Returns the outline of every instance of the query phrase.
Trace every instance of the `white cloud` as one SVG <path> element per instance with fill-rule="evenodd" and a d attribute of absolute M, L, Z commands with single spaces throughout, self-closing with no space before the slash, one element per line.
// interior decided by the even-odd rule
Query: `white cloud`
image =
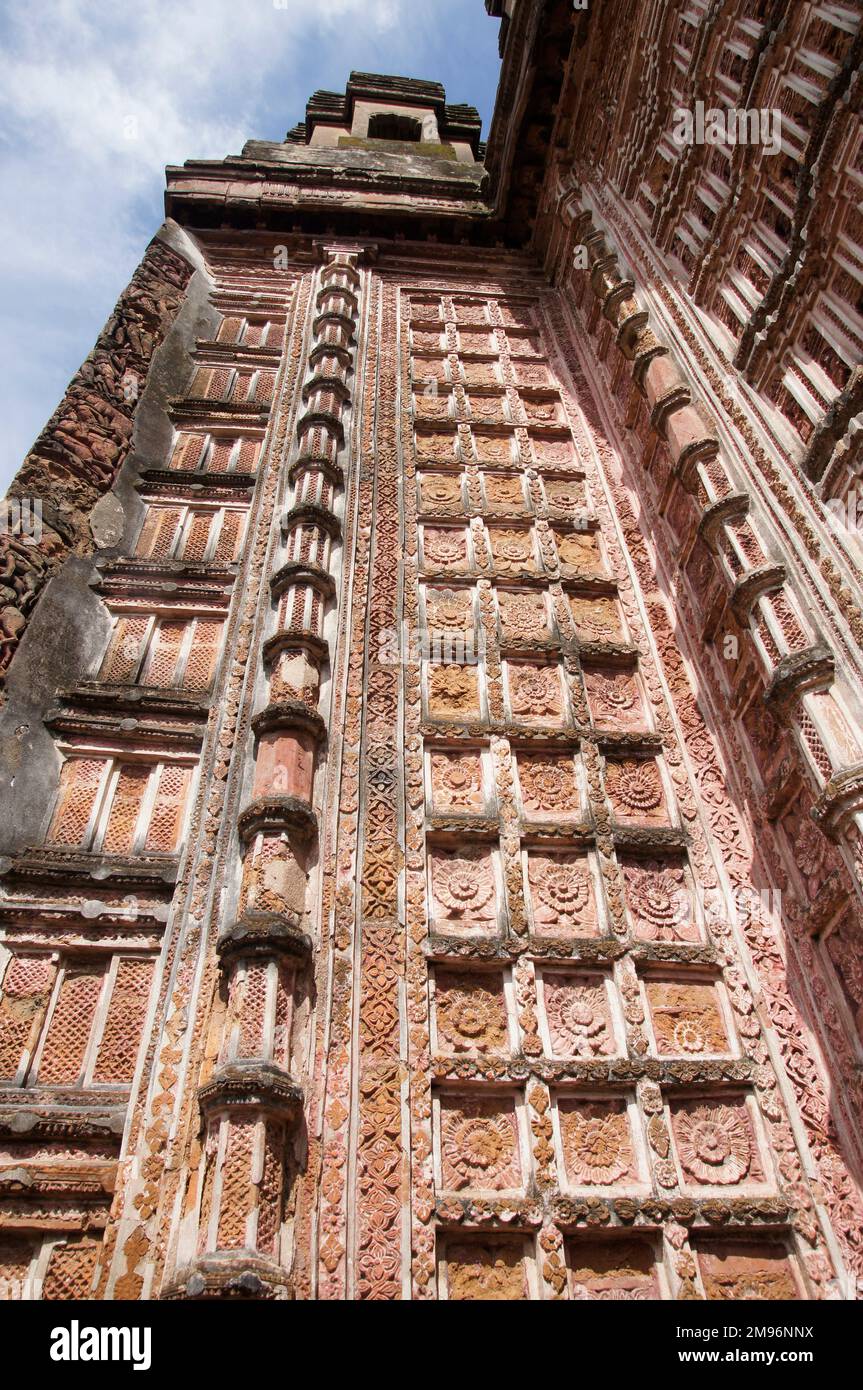
<path fill-rule="evenodd" d="M 0 172 L 7 195 L 0 206 L 0 242 L 4 249 L 0 289 L 11 352 L 4 376 L 4 428 L 0 458 L 0 488 L 8 483 L 128 279 L 160 219 L 165 165 L 192 157 L 217 158 L 240 151 L 246 137 L 279 138 L 301 115 L 312 85 L 300 54 L 314 41 L 326 45 L 328 59 L 343 52 L 345 74 L 351 65 L 358 35 L 406 40 L 402 20 L 416 14 L 416 0 L 288 0 L 284 7 L 271 0 L 148 0 L 125 6 L 104 0 L 47 0 L 6 8 L 0 114 Z M 253 115 L 278 79 L 281 129 L 259 130 Z"/>

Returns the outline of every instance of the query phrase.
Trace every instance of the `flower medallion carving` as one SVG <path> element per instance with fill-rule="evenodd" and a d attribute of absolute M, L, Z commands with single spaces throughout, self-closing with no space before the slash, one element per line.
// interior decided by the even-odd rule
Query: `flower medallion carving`
<path fill-rule="evenodd" d="M 443 928 L 490 928 L 495 924 L 497 910 L 494 871 L 490 853 L 482 850 L 453 852 L 436 851 L 431 858 L 432 891 L 439 925 Z"/>
<path fill-rule="evenodd" d="M 625 1101 L 574 1101 L 562 1101 L 558 1106 L 564 1162 L 568 1179 L 575 1186 L 609 1186 L 635 1182 L 639 1178 Z"/>
<path fill-rule="evenodd" d="M 443 1097 L 440 1102 L 440 1136 L 442 1188 L 446 1191 L 496 1192 L 517 1190 L 524 1186 L 519 1148 L 518 1125 L 514 1100 L 505 1098 L 476 1100 L 459 1097 Z"/>
<path fill-rule="evenodd" d="M 553 1055 L 559 1057 L 601 1058 L 613 1055 L 618 1051 L 613 1026 L 607 988 L 603 979 L 585 975 L 574 975 L 551 972 L 543 975 L 543 991 L 546 1021 Z"/>
<path fill-rule="evenodd" d="M 582 936 L 594 936 L 599 933 L 597 913 L 592 881 L 587 859 L 582 856 L 531 853 L 528 858 L 528 878 L 535 929 L 539 935 Z"/>
<path fill-rule="evenodd" d="M 453 1055 L 507 1056 L 510 1049 L 503 981 L 501 973 L 460 972 L 438 969 L 435 978 L 435 1002 L 438 1043 L 440 1051 Z"/>

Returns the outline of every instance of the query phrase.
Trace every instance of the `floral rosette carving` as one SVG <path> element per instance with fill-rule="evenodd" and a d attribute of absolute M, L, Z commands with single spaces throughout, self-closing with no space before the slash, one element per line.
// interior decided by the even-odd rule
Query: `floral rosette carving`
<path fill-rule="evenodd" d="M 664 867 L 653 860 L 640 865 L 627 865 L 624 870 L 627 901 L 635 922 L 635 931 L 639 939 L 650 941 L 691 941 L 699 939 L 697 929 L 692 919 L 692 906 L 682 867 Z"/>
<path fill-rule="evenodd" d="M 457 1053 L 504 1055 L 509 1051 L 506 1012 L 501 983 L 498 990 L 486 984 L 481 977 L 461 975 L 454 977 L 446 977 L 446 985 L 439 981 L 436 995 L 437 1007 L 437 1028 L 439 1037 L 448 1050 Z"/>
<path fill-rule="evenodd" d="M 629 727 L 639 723 L 640 705 L 637 690 L 632 680 L 626 677 L 613 678 L 596 674 L 589 682 L 590 696 L 595 713 L 596 723 Z"/>
<path fill-rule="evenodd" d="M 586 506 L 586 495 L 584 483 L 574 482 L 546 482 L 545 487 L 549 507 L 555 516 L 571 516 Z"/>
<path fill-rule="evenodd" d="M 538 717 L 545 719 L 559 717 L 562 711 L 562 695 L 557 668 L 528 668 L 510 667 L 510 694 L 513 713 L 522 718 Z"/>
<path fill-rule="evenodd" d="M 427 474 L 421 478 L 421 492 L 423 503 L 449 511 L 462 510 L 461 484 L 457 476 Z"/>
<path fill-rule="evenodd" d="M 464 631 L 473 627 L 473 619 L 469 595 L 465 592 L 443 589 L 430 592 L 427 601 L 427 611 L 429 627 L 434 630 L 453 631 Z"/>
<path fill-rule="evenodd" d="M 494 914 L 494 876 L 490 860 L 479 856 L 458 855 L 450 858 L 434 860 L 432 874 L 434 896 L 444 911 L 447 918 L 456 923 L 465 924 L 477 922 L 482 923 L 492 921 Z"/>
<path fill-rule="evenodd" d="M 456 714 L 469 714 L 478 712 L 478 693 L 477 674 L 474 669 L 453 665 L 433 667 L 429 676 L 430 707 L 433 713 Z"/>
<path fill-rule="evenodd" d="M 497 568 L 504 572 L 520 572 L 525 569 L 536 570 L 532 541 L 529 533 L 517 530 L 509 531 L 492 531 L 491 538 L 494 561 Z"/>
<path fill-rule="evenodd" d="M 518 767 L 523 802 L 526 810 L 533 813 L 546 813 L 550 815 L 572 815 L 580 810 L 580 802 L 574 768 L 571 759 L 527 758 L 520 760 Z"/>
<path fill-rule="evenodd" d="M 618 811 L 629 817 L 642 818 L 656 818 L 663 808 L 664 800 L 661 779 L 656 764 L 646 761 L 628 761 L 608 764 L 606 768 L 606 785 L 608 793 Z"/>
<path fill-rule="evenodd" d="M 534 900 L 535 917 L 539 928 L 554 927 L 564 931 L 580 930 L 591 934 L 595 929 L 595 915 L 589 871 L 586 863 L 562 859 L 534 857 L 530 862 L 529 878 Z"/>
<path fill-rule="evenodd" d="M 503 631 L 505 638 L 527 641 L 541 640 L 548 636 L 548 626 L 544 604 L 541 595 L 509 594 L 500 596 L 501 618 Z"/>
<path fill-rule="evenodd" d="M 466 539 L 462 532 L 454 530 L 427 530 L 424 535 L 423 549 L 426 562 L 438 568 L 462 568 L 466 565 L 467 557 Z"/>
<path fill-rule="evenodd" d="M 544 991 L 546 1015 L 555 1052 L 559 1055 L 591 1058 L 612 1055 L 616 1049 L 611 1024 L 605 986 L 566 978 L 558 980 L 551 976 L 545 979 Z"/>
<path fill-rule="evenodd" d="M 525 511 L 525 502 L 524 495 L 520 482 L 516 479 L 488 477 L 485 484 L 488 502 L 491 509 L 495 511 L 514 510 Z"/>
<path fill-rule="evenodd" d="M 432 764 L 433 802 L 443 808 L 469 811 L 481 808 L 483 799 L 482 786 L 482 771 L 480 759 L 475 755 L 454 755 L 435 757 Z"/>
<path fill-rule="evenodd" d="M 444 1185 L 451 1190 L 474 1189 L 504 1190 L 518 1187 L 521 1182 L 515 1113 L 493 1112 L 488 1104 L 480 1102 L 473 1104 L 467 1102 L 441 1115 L 441 1144 L 444 1167 Z"/>
<path fill-rule="evenodd" d="M 576 1185 L 595 1186 L 608 1186 L 632 1175 L 633 1155 L 627 1117 L 624 1111 L 598 1105 L 588 1105 L 576 1110 L 562 1111 L 561 1126 L 566 1169 L 571 1179 Z"/>
<path fill-rule="evenodd" d="M 740 1111 L 727 1106 L 706 1107 L 701 1106 L 688 1111 L 683 1111 L 676 1117 L 675 1128 L 679 1158 L 683 1169 L 703 1185 L 736 1185 L 749 1173 L 752 1162 L 752 1143 L 747 1121 Z"/>

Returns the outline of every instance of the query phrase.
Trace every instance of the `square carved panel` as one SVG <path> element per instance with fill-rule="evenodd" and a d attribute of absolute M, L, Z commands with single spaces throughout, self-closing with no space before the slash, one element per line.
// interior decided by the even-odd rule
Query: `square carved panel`
<path fill-rule="evenodd" d="M 421 330 L 413 329 L 411 333 L 411 346 L 414 353 L 420 355 L 432 355 L 445 349 L 446 344 L 441 332 L 429 331 L 428 327 Z"/>
<path fill-rule="evenodd" d="M 518 752 L 516 762 L 523 814 L 526 820 L 537 821 L 577 820 L 582 813 L 584 801 L 575 757 L 571 754 L 549 751 L 535 754 Z"/>
<path fill-rule="evenodd" d="M 497 355 L 498 349 L 497 343 L 493 335 L 489 332 L 474 331 L 460 328 L 458 335 L 458 350 L 461 355 L 483 355 L 492 356 Z"/>
<path fill-rule="evenodd" d="M 627 906 L 638 940 L 672 942 L 696 942 L 702 938 L 696 919 L 695 902 L 688 870 L 683 864 L 670 860 L 647 859 L 629 860 L 622 861 Z"/>
<path fill-rule="evenodd" d="M 554 385 L 554 378 L 550 369 L 545 363 L 530 361 L 520 361 L 514 364 L 514 374 L 517 385 L 530 388 L 546 388 Z"/>
<path fill-rule="evenodd" d="M 560 1095 L 555 1104 L 555 1135 L 566 1186 L 570 1189 L 603 1188 L 634 1188 L 644 1183 L 643 1161 L 639 1159 L 633 1128 L 630 1103 L 623 1096 L 606 1098 Z"/>
<path fill-rule="evenodd" d="M 488 531 L 494 569 L 500 574 L 515 577 L 524 575 L 536 576 L 541 572 L 537 558 L 534 534 L 531 527 L 506 527 L 490 525 Z"/>
<path fill-rule="evenodd" d="M 570 518 L 584 511 L 588 504 L 585 481 L 579 479 L 567 480 L 546 479 L 544 483 L 545 497 L 552 518 Z"/>
<path fill-rule="evenodd" d="M 495 362 L 483 362 L 466 360 L 461 364 L 464 383 L 469 387 L 488 387 L 499 386 L 502 381 L 499 363 Z"/>
<path fill-rule="evenodd" d="M 428 464 L 453 465 L 456 461 L 456 450 L 457 434 L 454 427 L 446 430 L 436 430 L 427 425 L 416 430 L 416 453 L 419 462 Z"/>
<path fill-rule="evenodd" d="M 569 605 L 578 638 L 585 643 L 623 643 L 626 639 L 622 619 L 618 603 L 614 598 L 605 596 L 595 597 L 573 593 L 569 598 Z"/>
<path fill-rule="evenodd" d="M 526 856 L 527 868 L 528 902 L 533 931 L 538 935 L 558 938 L 593 937 L 600 935 L 596 893 L 589 858 L 586 854 L 559 852 L 553 854 L 531 849 Z"/>
<path fill-rule="evenodd" d="M 549 642 L 553 637 L 546 593 L 534 590 L 512 590 L 498 589 L 497 596 L 500 619 L 500 634 L 502 644 L 525 644 Z"/>
<path fill-rule="evenodd" d="M 427 571 L 443 571 L 455 574 L 465 573 L 470 568 L 470 556 L 468 540 L 468 532 L 466 528 L 450 526 L 446 527 L 427 525 L 422 528 L 422 564 Z"/>
<path fill-rule="evenodd" d="M 482 845 L 449 850 L 436 847 L 429 852 L 429 868 L 432 912 L 436 929 L 444 933 L 497 933 L 501 901 L 496 862 L 492 850 Z"/>
<path fill-rule="evenodd" d="M 417 421 L 445 423 L 453 419 L 455 414 L 452 393 L 444 386 L 433 380 L 421 389 L 414 392 L 412 400 L 414 415 Z"/>
<path fill-rule="evenodd" d="M 659 1275 L 655 1243 L 649 1240 L 624 1238 L 578 1239 L 569 1240 L 566 1247 L 570 1297 L 577 1300 L 607 1300 L 611 1301 L 652 1300 L 662 1298 L 665 1291 Z"/>
<path fill-rule="evenodd" d="M 432 665 L 427 668 L 427 693 L 428 713 L 431 718 L 456 722 L 479 719 L 481 711 L 479 673 L 477 666 L 452 664 Z"/>
<path fill-rule="evenodd" d="M 546 438 L 534 436 L 531 441 L 535 466 L 541 470 L 567 472 L 580 471 L 580 464 L 574 443 L 571 438 Z"/>
<path fill-rule="evenodd" d="M 535 1270 L 527 1242 L 521 1237 L 458 1233 L 442 1238 L 439 1266 L 439 1293 L 442 1298 L 458 1301 L 524 1301 L 535 1297 Z"/>
<path fill-rule="evenodd" d="M 443 1093 L 434 1100 L 437 1186 L 442 1193 L 484 1194 L 489 1196 L 520 1193 L 524 1190 L 527 1171 L 525 1137 L 515 1094 L 455 1094 Z"/>
<path fill-rule="evenodd" d="M 608 758 L 605 765 L 605 787 L 612 806 L 612 813 L 617 823 L 644 825 L 669 825 L 669 814 L 665 789 L 657 760 L 648 758 L 635 758 L 613 759 Z"/>
<path fill-rule="evenodd" d="M 430 800 L 433 812 L 456 815 L 465 814 L 480 814 L 486 810 L 489 798 L 487 790 L 487 781 L 481 750 L 476 749 L 434 749 L 429 756 Z"/>
<path fill-rule="evenodd" d="M 520 516 L 530 511 L 522 477 L 492 474 L 482 474 L 482 483 L 488 512 L 498 514 Z"/>
<path fill-rule="evenodd" d="M 466 511 L 463 489 L 463 481 L 461 473 L 446 473 L 420 472 L 419 477 L 419 505 L 421 514 L 438 516 L 453 515 L 463 515 Z"/>
<path fill-rule="evenodd" d="M 625 1050 L 622 1026 L 616 1007 L 613 982 L 607 972 L 577 972 L 543 968 L 538 974 L 538 991 L 540 1006 L 540 1026 L 547 1055 L 561 1059 L 601 1059 L 623 1054 Z"/>
<path fill-rule="evenodd" d="M 483 969 L 460 970 L 440 966 L 435 968 L 433 976 L 433 1047 L 442 1056 L 472 1056 L 507 1057 L 511 1055 L 513 1021 L 508 994 L 508 971 Z"/>
<path fill-rule="evenodd" d="M 578 577 L 597 578 L 606 576 L 607 572 L 598 533 L 574 529 L 565 531 L 557 529 L 554 533 L 562 575 L 566 577 Z"/>
<path fill-rule="evenodd" d="M 589 703 L 594 724 L 599 728 L 620 732 L 645 731 L 648 727 L 640 685 L 637 677 L 633 672 L 609 669 L 603 671 L 587 669 L 584 673 Z"/>
<path fill-rule="evenodd" d="M 797 1274 L 786 1249 L 781 1243 L 746 1239 L 720 1240 L 703 1238 L 692 1243 L 704 1294 L 708 1300 L 761 1301 L 798 1300 L 804 1297 Z"/>
<path fill-rule="evenodd" d="M 505 396 L 499 394 L 493 395 L 482 395 L 475 392 L 468 397 L 468 403 L 471 421 L 479 426 L 486 425 L 496 426 L 511 423 L 512 418 L 508 408 L 508 404 Z"/>
<path fill-rule="evenodd" d="M 713 1097 L 673 1102 L 669 1108 L 676 1156 L 684 1187 L 689 1190 L 720 1189 L 727 1195 L 733 1195 L 735 1190 L 764 1185 L 766 1181 L 753 1103 L 745 1096 Z"/>
<path fill-rule="evenodd" d="M 513 722 L 518 724 L 559 728 L 566 722 L 567 706 L 562 673 L 557 664 L 509 660 L 506 664 L 506 682 L 509 708 Z"/>
<path fill-rule="evenodd" d="M 727 1016 L 718 986 L 711 982 L 648 978 L 644 984 L 656 1053 L 661 1056 L 685 1057 L 727 1055 L 731 1052 Z"/>
<path fill-rule="evenodd" d="M 511 434 L 485 434 L 475 428 L 472 432 L 472 437 L 476 460 L 482 465 L 500 468 L 512 468 L 518 464 L 518 452 L 516 446 L 515 436 Z"/>

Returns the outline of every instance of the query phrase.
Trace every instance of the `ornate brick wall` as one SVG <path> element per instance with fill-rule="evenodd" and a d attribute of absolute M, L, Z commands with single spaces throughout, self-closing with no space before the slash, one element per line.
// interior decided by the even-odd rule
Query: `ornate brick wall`
<path fill-rule="evenodd" d="M 39 436 L 10 487 L 9 498 L 25 498 L 41 507 L 40 535 L 21 534 L 21 527 L 5 526 L 0 537 L 0 605 L 0 684 L 14 655 L 33 608 L 46 582 L 70 553 L 90 554 L 95 547 L 89 521 L 94 505 L 112 485 L 129 450 L 135 413 L 155 353 L 179 310 L 193 267 L 165 242 L 155 237 L 85 362 L 70 383 L 66 395 Z"/>
<path fill-rule="evenodd" d="M 798 513 L 799 457 L 777 458 L 767 419 L 722 403 L 715 360 L 690 317 L 696 295 L 668 282 L 612 159 L 630 127 L 590 129 L 603 177 L 548 124 L 573 120 L 576 79 L 596 37 L 570 8 L 509 3 L 502 102 L 533 113 L 529 140 L 498 120 L 489 143 L 494 203 L 470 160 L 382 165 L 371 148 L 309 152 L 318 124 L 350 124 L 352 92 L 381 89 L 478 133 L 437 87 L 355 74 L 346 94 L 319 94 L 283 148 L 255 145 L 246 159 L 170 172 L 172 212 L 183 216 L 209 280 L 212 330 L 198 335 L 160 445 L 135 477 L 135 534 L 99 557 L 92 581 L 105 631 L 84 677 L 59 689 L 47 720 L 58 772 L 40 836 L 0 874 L 0 1258 L 5 1286 L 31 1297 L 334 1299 L 854 1298 L 863 1277 L 857 700 L 856 630 L 843 628 L 808 549 L 822 539 Z M 226 180 L 263 225 L 220 229 Z M 574 45 L 562 84 L 527 61 L 536 43 L 549 61 L 565 37 Z M 641 91 L 621 56 L 596 78 L 608 93 Z M 786 516 L 780 524 L 764 502 L 769 482 Z"/>

